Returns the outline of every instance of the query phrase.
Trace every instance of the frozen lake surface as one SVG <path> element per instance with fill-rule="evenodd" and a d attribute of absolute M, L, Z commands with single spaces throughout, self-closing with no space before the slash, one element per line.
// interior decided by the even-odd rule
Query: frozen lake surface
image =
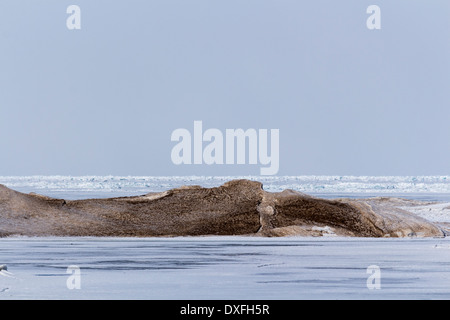
<path fill-rule="evenodd" d="M 216 237 L 148 238 L 19 238 L 0 238 L 0 264 L 7 264 L 9 274 L 0 274 L 0 299 L 214 299 L 271 299 L 450 299 L 450 240 L 441 239 L 292 238 Z M 380 289 L 369 289 L 366 282 L 372 273 L 367 273 L 367 268 L 373 265 L 380 267 Z M 67 268 L 74 265 L 80 269 L 79 282 L 71 281 L 78 275 L 67 272 Z M 71 284 L 78 283 L 80 288 L 69 289 L 67 285 L 68 279 Z"/>

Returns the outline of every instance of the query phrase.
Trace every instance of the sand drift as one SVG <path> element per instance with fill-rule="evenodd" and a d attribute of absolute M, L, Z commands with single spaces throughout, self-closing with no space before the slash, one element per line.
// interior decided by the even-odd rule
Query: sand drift
<path fill-rule="evenodd" d="M 415 208 L 422 210 L 435 208 L 438 203 L 392 198 L 380 197 L 365 199 L 321 199 L 291 190 L 285 190 L 281 192 L 266 192 L 261 182 L 246 180 L 232 180 L 219 187 L 205 188 L 198 186 L 187 186 L 156 193 L 150 193 L 140 196 L 101 199 L 69 200 L 50 198 L 42 195 L 21 193 L 0 185 L 0 237 L 17 235 L 30 236 L 124 236 L 147 237 L 170 236 L 231 235 L 279 236 L 343 236 L 366 237 L 441 237 L 446 235 L 448 228 L 446 222 L 430 221 L 415 213 Z M 442 207 L 446 214 L 450 207 Z"/>

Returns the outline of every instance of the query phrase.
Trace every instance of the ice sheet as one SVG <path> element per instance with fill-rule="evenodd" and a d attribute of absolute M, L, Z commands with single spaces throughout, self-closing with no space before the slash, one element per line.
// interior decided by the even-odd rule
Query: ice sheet
<path fill-rule="evenodd" d="M 0 299 L 331 299 L 450 299 L 450 241 L 446 239 L 392 239 L 292 238 L 204 237 L 184 238 L 10 238 L 0 239 L 0 263 L 8 265 L 8 270 L 15 278 L 0 276 Z M 371 290 L 367 286 L 368 277 L 367 268 L 372 265 L 380 266 L 380 289 Z M 71 275 L 65 272 L 70 264 L 80 267 L 80 289 L 69 289 L 66 282 Z"/>

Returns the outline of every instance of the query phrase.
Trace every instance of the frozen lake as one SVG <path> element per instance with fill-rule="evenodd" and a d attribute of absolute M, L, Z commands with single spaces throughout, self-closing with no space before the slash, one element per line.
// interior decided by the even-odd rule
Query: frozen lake
<path fill-rule="evenodd" d="M 450 241 L 445 239 L 277 238 L 236 237 L 184 237 L 177 238 L 0 238 L 0 264 L 7 264 L 9 274 L 0 275 L 0 299 L 231 299 L 431 299 L 450 299 Z M 373 265 L 380 267 L 379 289 L 369 289 L 367 268 Z M 81 273 L 67 273 L 68 266 L 77 266 Z M 67 283 L 71 284 L 80 286 L 69 290 Z"/>

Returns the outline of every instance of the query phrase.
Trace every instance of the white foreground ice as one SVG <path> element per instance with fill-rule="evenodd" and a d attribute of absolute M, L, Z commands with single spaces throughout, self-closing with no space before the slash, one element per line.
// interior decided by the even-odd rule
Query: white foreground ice
<path fill-rule="evenodd" d="M 450 240 L 444 239 L 297 238 L 210 237 L 175 238 L 0 238 L 0 263 L 7 265 L 8 271 L 13 277 L 0 276 L 0 299 L 233 299 L 446 299 L 450 298 Z M 371 274 L 367 273 L 367 268 L 373 265 L 380 267 L 380 289 L 369 289 L 366 284 Z M 69 289 L 67 283 L 74 274 L 66 272 L 69 266 L 80 267 L 79 289 Z"/>

